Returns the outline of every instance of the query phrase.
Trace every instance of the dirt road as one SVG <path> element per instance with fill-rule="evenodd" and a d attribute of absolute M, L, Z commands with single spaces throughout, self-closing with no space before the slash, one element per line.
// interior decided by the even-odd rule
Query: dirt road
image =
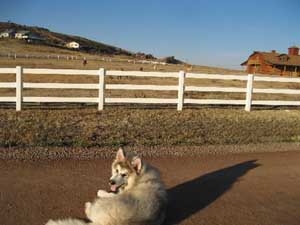
<path fill-rule="evenodd" d="M 164 180 L 167 186 L 170 199 L 166 224 L 213 225 L 300 225 L 300 152 L 274 152 L 272 153 L 251 153 L 220 155 L 204 155 L 196 157 L 169 157 L 146 159 L 160 169 Z M 29 162 L 11 161 L 0 161 L 0 225 L 42 225 L 50 218 L 59 218 L 68 217 L 85 218 L 83 210 L 84 203 L 94 198 L 98 189 L 107 189 L 107 182 L 110 172 L 110 160 L 99 159 L 86 161 L 70 160 Z"/>

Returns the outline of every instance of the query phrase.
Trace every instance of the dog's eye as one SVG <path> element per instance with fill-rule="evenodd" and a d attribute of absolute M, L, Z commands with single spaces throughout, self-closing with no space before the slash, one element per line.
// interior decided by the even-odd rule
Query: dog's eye
<path fill-rule="evenodd" d="M 128 175 L 124 173 L 120 175 L 123 177 L 126 177 Z"/>
<path fill-rule="evenodd" d="M 119 172 L 117 168 L 116 171 L 117 174 Z"/>

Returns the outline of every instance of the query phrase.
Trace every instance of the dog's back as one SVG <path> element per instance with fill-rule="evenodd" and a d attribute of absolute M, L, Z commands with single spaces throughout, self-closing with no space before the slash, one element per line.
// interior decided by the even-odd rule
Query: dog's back
<path fill-rule="evenodd" d="M 167 204 L 167 194 L 164 186 L 160 178 L 160 174 L 159 174 L 158 170 L 150 165 L 146 164 L 143 169 L 136 183 L 135 187 L 130 190 L 128 194 L 133 196 L 133 199 L 138 200 L 135 204 L 136 206 L 136 214 L 132 217 L 133 222 L 137 221 L 138 222 L 144 222 L 141 224 L 147 224 L 151 225 L 153 224 L 157 225 L 162 224 L 165 217 L 165 213 Z"/>

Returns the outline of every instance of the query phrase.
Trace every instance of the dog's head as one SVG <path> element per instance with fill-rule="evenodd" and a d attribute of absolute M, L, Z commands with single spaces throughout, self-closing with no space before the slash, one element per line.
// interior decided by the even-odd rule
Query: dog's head
<path fill-rule="evenodd" d="M 112 192 L 116 193 L 120 193 L 133 187 L 133 186 L 135 182 L 142 170 L 143 165 L 142 164 L 142 160 L 138 157 L 136 156 L 131 159 L 128 159 L 125 154 L 124 149 L 120 148 L 117 153 L 114 161 L 112 165 L 112 175 L 110 179 L 110 188 Z"/>

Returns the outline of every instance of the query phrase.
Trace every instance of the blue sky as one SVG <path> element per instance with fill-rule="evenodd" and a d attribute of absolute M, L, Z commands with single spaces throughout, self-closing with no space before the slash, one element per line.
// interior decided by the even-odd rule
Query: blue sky
<path fill-rule="evenodd" d="M 3 0 L 0 4 L 0 21 L 10 21 L 23 24 L 40 26 L 48 28 L 53 31 L 78 35 L 133 51 L 139 51 L 152 54 L 158 57 L 173 55 L 194 64 L 236 68 L 255 50 L 268 51 L 275 49 L 281 52 L 287 52 L 287 48 L 292 45 L 300 45 L 300 0 L 202 0 L 89 0 L 73 1 L 53 0 L 49 1 L 27 0 L 21 1 L 13 0 L 7 1 Z"/>

